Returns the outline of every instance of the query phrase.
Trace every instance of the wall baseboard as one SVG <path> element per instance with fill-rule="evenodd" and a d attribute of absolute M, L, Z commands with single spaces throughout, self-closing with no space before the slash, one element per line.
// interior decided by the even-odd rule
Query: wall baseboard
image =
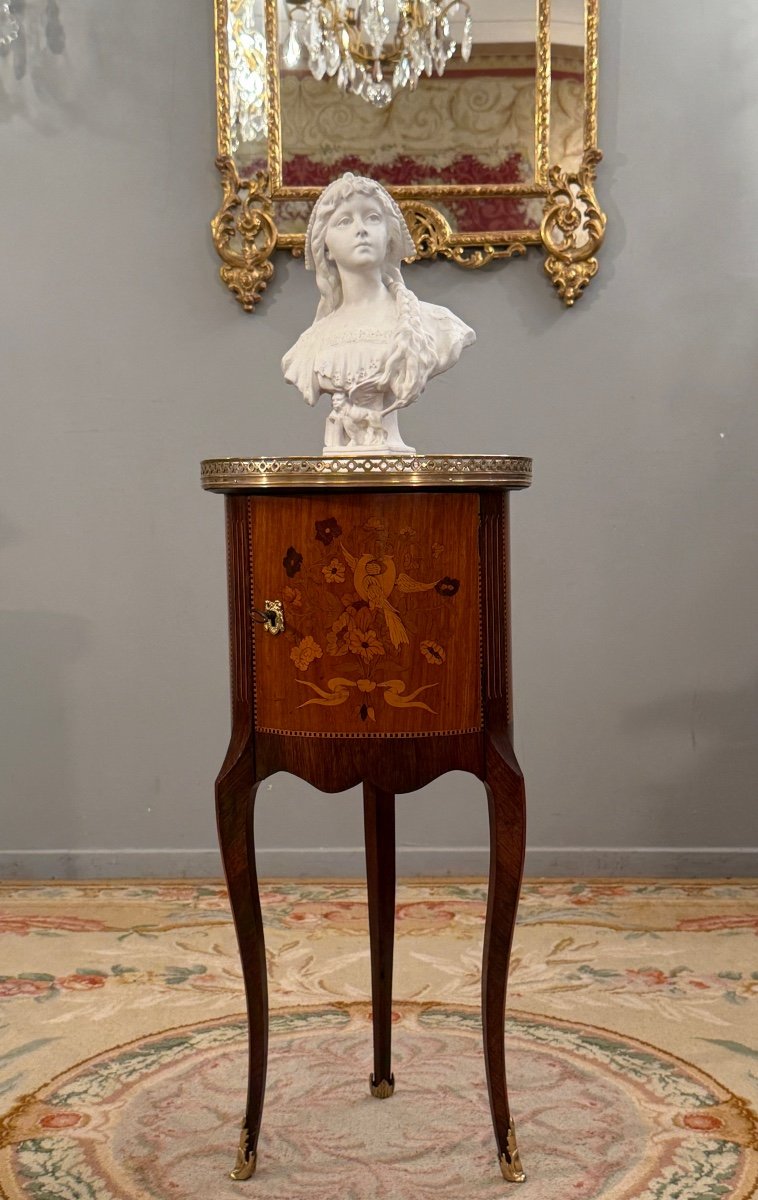
<path fill-rule="evenodd" d="M 630 877 L 713 878 L 758 876 L 758 848 L 648 847 L 613 848 L 591 847 L 535 847 L 527 850 L 526 875 L 534 877 Z M 156 878 L 218 878 L 222 873 L 220 855 L 216 849 L 134 849 L 116 850 L 45 850 L 0 852 L 0 879 L 10 880 Z M 257 860 L 261 877 L 354 878 L 366 875 L 363 848 L 282 848 L 258 850 Z M 397 852 L 397 876 L 487 876 L 489 855 L 487 847 L 400 847 Z"/>

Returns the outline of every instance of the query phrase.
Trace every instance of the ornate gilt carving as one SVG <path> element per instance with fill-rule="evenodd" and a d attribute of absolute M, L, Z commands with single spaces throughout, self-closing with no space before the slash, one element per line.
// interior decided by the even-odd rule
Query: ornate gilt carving
<path fill-rule="evenodd" d="M 595 253 L 603 241 L 606 224 L 605 214 L 599 209 L 593 186 L 596 175 L 596 167 L 602 156 L 600 151 L 594 148 L 585 152 L 582 165 L 577 173 L 568 173 L 555 166 L 550 169 L 548 191 L 545 210 L 541 226 L 541 237 L 548 256 L 543 266 L 565 304 L 571 307 L 598 270 L 598 264 Z"/>
<path fill-rule="evenodd" d="M 586 0 L 585 17 L 585 92 L 584 123 L 584 144 L 586 149 L 596 148 L 597 143 L 597 95 L 598 73 L 598 34 L 599 0 Z"/>
<path fill-rule="evenodd" d="M 513 1119 L 509 1123 L 506 1149 L 500 1156 L 500 1164 L 501 1172 L 505 1180 L 509 1182 L 523 1182 L 527 1179 L 523 1169 L 517 1144 Z"/>
<path fill-rule="evenodd" d="M 497 245 L 486 243 L 480 246 L 468 245 L 463 246 L 455 245 L 448 248 L 445 252 L 445 256 L 460 266 L 469 269 L 477 269 L 494 260 L 508 259 L 526 254 L 527 246 L 523 241 L 517 240 Z"/>
<path fill-rule="evenodd" d="M 451 229 L 447 221 L 437 209 L 428 204 L 413 201 L 399 203 L 415 245 L 417 259 L 431 259 L 444 252 L 451 235 Z"/>
<path fill-rule="evenodd" d="M 459 244 L 447 220 L 434 206 L 417 201 L 401 201 L 400 204 L 416 248 L 416 259 L 430 259 L 441 256 L 465 268 L 476 269 L 496 259 L 509 258 L 526 253 L 526 244 L 518 240 L 497 245 L 490 243 L 482 244 L 478 236 L 473 237 L 472 244 Z"/>
<path fill-rule="evenodd" d="M 249 1151 L 249 1132 L 247 1126 L 243 1125 L 242 1127 L 235 1165 L 230 1174 L 230 1178 L 235 1181 L 243 1181 L 251 1178 L 255 1171 L 257 1159 L 256 1151 Z"/>
<path fill-rule="evenodd" d="M 215 160 L 223 180 L 223 201 L 211 223 L 212 235 L 217 250 L 223 262 L 220 272 L 221 279 L 236 296 L 245 311 L 252 312 L 273 273 L 271 255 L 276 247 L 277 229 L 271 213 L 272 207 L 267 174 L 259 173 L 249 180 L 240 180 L 233 160 L 230 155 L 221 155 Z"/>
<path fill-rule="evenodd" d="M 541 188 L 545 188 L 549 159 L 550 144 L 551 70 L 550 18 L 550 0 L 539 0 L 537 7 L 537 28 L 536 51 L 537 56 L 535 114 L 535 181 Z"/>
<path fill-rule="evenodd" d="M 520 140 L 533 145 L 534 177 L 529 181 L 500 185 L 474 183 L 425 186 L 418 196 L 410 185 L 390 189 L 404 210 L 419 259 L 445 258 L 467 269 L 478 269 L 493 261 L 524 255 L 529 245 L 542 243 L 547 253 L 545 268 L 564 304 L 572 306 L 597 270 L 596 251 L 602 242 L 606 219 L 598 207 L 593 187 L 600 154 L 597 150 L 598 0 L 585 0 L 585 28 L 583 106 L 584 162 L 575 174 L 557 164 L 548 170 L 550 155 L 569 153 L 565 139 L 561 140 L 561 111 L 571 103 L 570 81 L 551 78 L 550 0 L 538 0 L 535 35 L 536 68 L 532 142 L 526 127 L 518 126 Z M 241 181 L 232 154 L 230 87 L 229 11 L 239 0 L 214 0 L 216 33 L 216 87 L 219 167 L 224 191 L 222 204 L 212 223 L 213 239 L 223 263 L 219 273 L 245 310 L 252 313 L 273 273 L 272 254 L 277 247 L 302 257 L 303 233 L 278 231 L 273 215 L 274 202 L 308 204 L 316 198 L 321 188 L 283 186 L 282 107 L 276 0 L 263 0 L 263 31 L 268 49 L 266 67 L 267 169 Z M 436 205 L 448 198 L 479 199 L 500 195 L 546 202 L 541 229 L 457 232 Z M 319 120 L 335 106 L 326 90 L 319 92 Z M 311 124 L 316 109 L 309 103 L 300 115 Z M 299 145 L 291 129 L 287 141 L 289 153 Z M 514 108 L 511 120 L 522 120 Z"/>

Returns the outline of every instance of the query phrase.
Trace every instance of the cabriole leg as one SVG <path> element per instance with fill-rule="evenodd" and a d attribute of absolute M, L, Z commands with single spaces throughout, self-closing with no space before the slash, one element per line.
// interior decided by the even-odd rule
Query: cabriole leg
<path fill-rule="evenodd" d="M 486 744 L 485 783 L 489 805 L 490 837 L 490 869 L 483 960 L 482 991 L 482 1009 L 484 1044 L 488 1090 L 501 1171 L 505 1179 L 512 1182 L 523 1182 L 526 1177 L 521 1164 L 508 1099 L 506 1075 L 504 1031 L 507 977 L 524 861 L 525 845 L 525 790 L 523 777 L 506 735 L 488 734 Z"/>
<path fill-rule="evenodd" d="M 247 1104 L 235 1166 L 231 1172 L 232 1180 L 249 1179 L 255 1171 L 266 1078 L 268 1031 L 268 1004 L 265 947 L 255 859 L 254 828 L 254 805 L 258 784 L 254 782 L 252 755 L 245 753 L 216 784 L 216 799 L 219 840 L 242 964 L 248 1015 L 249 1059 Z"/>
<path fill-rule="evenodd" d="M 371 1095 L 382 1099 L 390 1097 L 394 1090 L 394 1077 L 391 1070 L 391 1018 L 396 876 L 395 855 L 395 798 L 393 794 L 381 791 L 368 783 L 363 784 L 365 841 L 371 956 L 374 1068 L 370 1081 Z"/>

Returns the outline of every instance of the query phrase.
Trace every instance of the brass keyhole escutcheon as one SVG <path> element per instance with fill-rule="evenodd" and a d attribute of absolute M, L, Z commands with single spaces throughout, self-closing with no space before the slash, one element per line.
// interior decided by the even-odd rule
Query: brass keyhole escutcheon
<path fill-rule="evenodd" d="M 263 625 L 266 632 L 276 636 L 284 630 L 285 625 L 282 600 L 265 600 L 263 611 L 253 608 L 252 615 L 254 621 Z"/>

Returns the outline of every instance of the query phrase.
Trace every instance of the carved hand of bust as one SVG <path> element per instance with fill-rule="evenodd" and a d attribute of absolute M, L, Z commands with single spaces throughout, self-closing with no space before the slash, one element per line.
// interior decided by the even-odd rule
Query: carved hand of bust
<path fill-rule="evenodd" d="M 457 361 L 463 348 L 475 341 L 475 333 L 446 308 L 421 302 L 404 284 L 400 268 L 402 260 L 414 255 L 414 246 L 400 209 L 384 188 L 372 180 L 347 173 L 326 188 L 314 206 L 306 237 L 306 268 L 314 270 L 321 297 L 314 322 L 283 358 L 284 377 L 298 388 L 311 406 L 326 392 L 338 400 L 327 419 L 324 454 L 415 453 L 401 440 L 396 412 L 416 400 L 432 376 L 448 369 Z"/>

